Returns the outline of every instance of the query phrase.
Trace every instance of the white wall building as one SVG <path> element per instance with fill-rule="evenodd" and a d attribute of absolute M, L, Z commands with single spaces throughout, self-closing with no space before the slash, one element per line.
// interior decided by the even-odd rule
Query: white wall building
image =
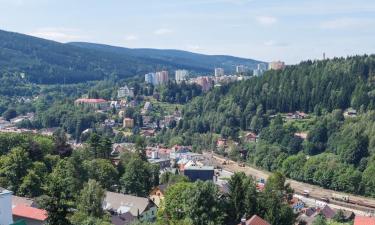
<path fill-rule="evenodd" d="M 132 88 L 128 88 L 128 86 L 126 85 L 123 87 L 119 88 L 118 93 L 118 98 L 133 97 L 134 97 L 134 92 Z"/>
<path fill-rule="evenodd" d="M 236 67 L 236 73 L 241 74 L 246 72 L 246 69 L 244 65 L 239 65 L 237 66 Z"/>
<path fill-rule="evenodd" d="M 149 74 L 145 74 L 145 82 L 149 84 L 154 84 L 154 81 L 155 73 L 147 73 Z"/>
<path fill-rule="evenodd" d="M 175 73 L 175 77 L 176 83 L 180 83 L 187 80 L 188 76 L 189 76 L 189 72 L 186 70 L 176 70 Z"/>
<path fill-rule="evenodd" d="M 12 210 L 12 192 L 7 190 L 0 187 L 0 225 L 8 225 L 13 223 Z"/>
<path fill-rule="evenodd" d="M 253 70 L 253 75 L 255 76 L 259 76 L 263 75 L 263 74 L 267 69 L 267 65 L 263 64 L 258 64 L 257 69 Z"/>
<path fill-rule="evenodd" d="M 222 68 L 215 68 L 215 76 L 218 77 L 226 75 L 224 73 L 224 69 Z"/>

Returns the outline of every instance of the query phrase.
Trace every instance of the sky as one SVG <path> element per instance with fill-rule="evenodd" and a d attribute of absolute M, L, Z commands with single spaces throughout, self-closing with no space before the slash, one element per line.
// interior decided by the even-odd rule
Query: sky
<path fill-rule="evenodd" d="M 321 59 L 324 51 L 328 58 L 343 56 L 375 53 L 375 0 L 209 0 L 24 0 L 0 0 L 0 29 L 22 33 L 62 42 L 80 41 L 100 43 L 132 48 L 178 49 L 207 54 L 224 54 L 266 61 L 282 60 L 289 64 L 294 64 L 306 59 Z"/>

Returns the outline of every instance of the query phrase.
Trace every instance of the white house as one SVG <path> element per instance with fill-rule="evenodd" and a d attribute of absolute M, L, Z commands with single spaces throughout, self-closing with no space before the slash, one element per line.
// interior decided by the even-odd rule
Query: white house
<path fill-rule="evenodd" d="M 0 225 L 9 225 L 13 223 L 12 212 L 12 192 L 0 187 Z"/>

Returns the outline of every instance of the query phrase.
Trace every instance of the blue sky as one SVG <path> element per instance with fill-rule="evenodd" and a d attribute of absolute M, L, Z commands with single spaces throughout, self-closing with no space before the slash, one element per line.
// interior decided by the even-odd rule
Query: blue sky
<path fill-rule="evenodd" d="M 328 57 L 375 53 L 375 0 L 211 0 L 56 0 L 0 0 L 0 29 L 29 34 L 62 42 L 77 41 L 95 42 L 134 48 L 158 48 L 179 49 L 208 54 L 226 54 L 268 61 L 283 60 L 290 64 L 300 62 L 301 60 L 321 58 L 324 51 Z"/>

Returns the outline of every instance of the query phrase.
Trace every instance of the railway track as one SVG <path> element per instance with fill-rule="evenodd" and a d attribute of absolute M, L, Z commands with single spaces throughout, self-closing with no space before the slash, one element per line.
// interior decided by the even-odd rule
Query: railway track
<path fill-rule="evenodd" d="M 296 193 L 302 193 L 306 190 L 310 191 L 309 192 L 309 197 L 318 200 L 325 198 L 329 199 L 331 204 L 363 212 L 365 214 L 374 214 L 375 210 L 375 199 L 359 196 L 349 194 L 345 193 L 322 188 L 318 186 L 305 183 L 297 181 L 291 179 L 287 179 L 287 181 Z M 236 162 L 211 153 L 204 153 L 205 157 L 215 166 L 219 166 L 228 171 L 233 172 L 245 172 L 245 174 L 252 176 L 259 179 L 266 179 L 272 173 L 248 166 L 241 166 Z M 332 199 L 333 195 L 344 195 L 349 197 L 350 201 L 348 202 L 343 201 L 339 201 Z M 222 162 L 226 162 L 225 166 Z"/>

